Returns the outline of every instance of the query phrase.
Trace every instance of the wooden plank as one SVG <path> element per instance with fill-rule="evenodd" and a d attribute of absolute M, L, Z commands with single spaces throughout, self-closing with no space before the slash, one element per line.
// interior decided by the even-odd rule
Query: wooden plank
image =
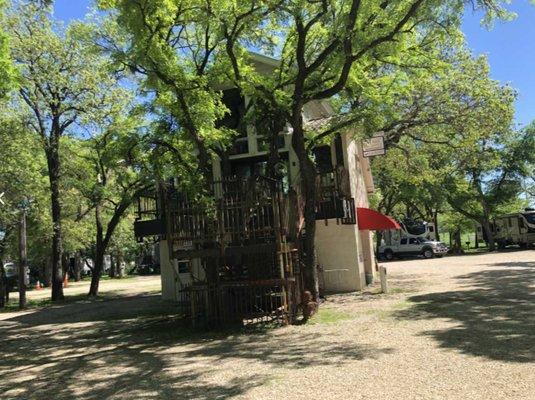
<path fill-rule="evenodd" d="M 260 253 L 266 253 L 275 251 L 276 247 L 275 243 L 263 243 L 259 244 L 255 244 L 242 246 L 230 246 L 225 249 L 225 256 L 240 255 L 246 255 Z"/>
<path fill-rule="evenodd" d="M 173 258 L 178 259 L 182 259 L 205 258 L 214 258 L 220 256 L 220 250 L 217 248 L 211 248 L 209 249 L 205 249 L 183 250 L 178 250 L 173 252 Z"/>

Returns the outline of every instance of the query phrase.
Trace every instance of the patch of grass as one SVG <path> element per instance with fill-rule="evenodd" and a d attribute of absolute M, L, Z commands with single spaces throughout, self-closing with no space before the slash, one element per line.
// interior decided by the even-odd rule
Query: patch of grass
<path fill-rule="evenodd" d="M 310 319 L 309 324 L 328 324 L 337 323 L 346 320 L 352 319 L 353 316 L 350 314 L 342 311 L 326 308 L 320 307 L 319 312 Z"/>
<path fill-rule="evenodd" d="M 39 308 L 43 307 L 50 306 L 52 302 L 50 298 L 44 298 L 46 299 L 27 300 L 27 305 L 25 309 L 30 309 Z M 18 311 L 22 311 L 19 307 L 17 299 L 12 299 L 7 303 L 3 309 L 0 309 L 0 313 L 6 313 Z"/>
<path fill-rule="evenodd" d="M 105 294 L 95 298 L 89 298 L 85 292 L 81 294 L 71 295 L 66 295 L 64 300 L 53 303 L 49 297 L 44 298 L 40 299 L 27 299 L 26 307 L 22 310 L 19 307 L 17 298 L 11 300 L 7 303 L 3 309 L 0 309 L 0 313 L 7 313 L 19 311 L 50 307 L 55 305 L 59 305 L 73 303 L 81 301 L 92 302 L 96 302 L 103 301 L 109 298 L 113 298 L 112 295 Z"/>
<path fill-rule="evenodd" d="M 135 274 L 127 275 L 123 276 L 125 277 L 119 278 L 110 278 L 110 276 L 106 274 L 103 274 L 100 279 L 100 281 L 111 281 L 109 280 L 116 281 L 122 281 L 124 280 L 136 278 L 140 276 L 141 275 L 133 275 Z M 81 282 L 90 282 L 91 280 L 91 276 L 86 276 L 82 277 Z M 70 281 L 74 282 L 74 280 L 70 279 Z"/>

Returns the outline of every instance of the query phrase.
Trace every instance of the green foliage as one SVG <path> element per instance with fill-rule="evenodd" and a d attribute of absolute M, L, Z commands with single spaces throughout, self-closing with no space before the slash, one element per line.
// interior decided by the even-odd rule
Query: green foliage
<path fill-rule="evenodd" d="M 310 322 L 311 325 L 320 324 L 336 324 L 346 320 L 352 319 L 353 316 L 343 311 L 325 308 L 321 307 L 317 314 L 313 316 Z"/>
<path fill-rule="evenodd" d="M 14 82 L 16 78 L 16 71 L 10 55 L 9 46 L 9 39 L 7 35 L 0 29 L 0 99 L 4 97 L 13 87 Z M 0 0 L 0 21 L 4 21 L 3 13 L 5 6 L 5 0 Z"/>

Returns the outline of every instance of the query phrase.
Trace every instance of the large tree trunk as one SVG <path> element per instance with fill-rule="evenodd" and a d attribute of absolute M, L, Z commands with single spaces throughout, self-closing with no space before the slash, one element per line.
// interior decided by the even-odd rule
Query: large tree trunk
<path fill-rule="evenodd" d="M 319 301 L 319 281 L 316 263 L 315 241 L 316 219 L 316 170 L 315 166 L 308 156 L 305 146 L 302 116 L 302 107 L 295 106 L 292 121 L 292 126 L 294 130 L 292 138 L 292 146 L 299 161 L 301 176 L 300 182 L 301 188 L 301 193 L 304 197 L 304 207 L 305 235 L 302 244 L 302 248 L 304 255 L 304 289 L 310 291 L 315 302 Z"/>
<path fill-rule="evenodd" d="M 51 136 L 49 145 L 46 150 L 51 194 L 51 205 L 53 229 L 52 246 L 52 301 L 64 300 L 63 285 L 62 256 L 62 238 L 61 215 L 61 207 L 59 183 L 60 179 L 60 162 L 58 149 L 59 145 L 59 137 Z"/>
<path fill-rule="evenodd" d="M 487 238 L 487 242 L 489 251 L 495 251 L 496 248 L 495 243 L 494 233 L 493 233 L 491 228 L 488 219 L 486 219 L 480 222 Z"/>

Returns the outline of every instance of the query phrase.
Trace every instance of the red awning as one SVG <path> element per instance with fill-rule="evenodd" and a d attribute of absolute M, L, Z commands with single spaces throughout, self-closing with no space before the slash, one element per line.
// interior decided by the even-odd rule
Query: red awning
<path fill-rule="evenodd" d="M 357 214 L 359 230 L 388 230 L 393 229 L 397 230 L 401 229 L 398 223 L 392 218 L 386 215 L 384 215 L 374 210 L 366 208 L 357 207 Z"/>

